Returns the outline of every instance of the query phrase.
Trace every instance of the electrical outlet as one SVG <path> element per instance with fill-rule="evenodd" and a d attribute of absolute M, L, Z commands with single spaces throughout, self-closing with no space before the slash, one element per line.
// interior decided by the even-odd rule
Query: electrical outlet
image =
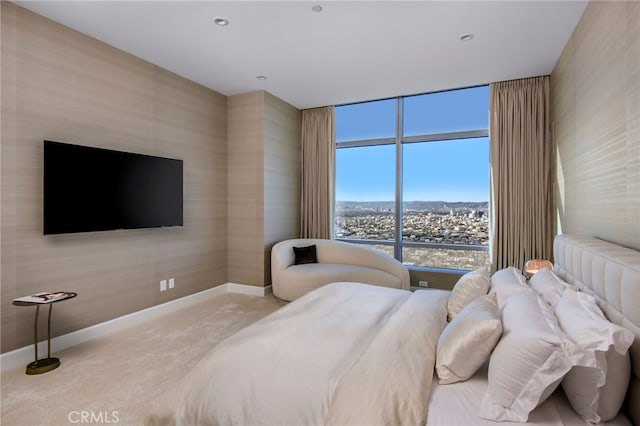
<path fill-rule="evenodd" d="M 174 278 L 170 278 L 169 281 L 168 286 L 169 284 L 169 289 L 173 289 L 175 286 L 175 282 Z"/>
<path fill-rule="evenodd" d="M 160 291 L 164 291 L 167 290 L 167 280 L 161 280 L 160 283 Z"/>
<path fill-rule="evenodd" d="M 421 287 L 428 288 L 429 286 L 429 285 L 428 281 L 424 280 L 426 281 L 419 281 L 418 283 L 419 287 Z"/>

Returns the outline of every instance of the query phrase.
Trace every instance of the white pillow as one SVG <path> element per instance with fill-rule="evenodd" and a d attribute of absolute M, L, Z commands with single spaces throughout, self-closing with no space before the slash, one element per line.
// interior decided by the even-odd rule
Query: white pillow
<path fill-rule="evenodd" d="M 573 344 L 564 337 L 556 322 L 550 307 L 530 289 L 522 293 L 511 296 L 502 309 L 503 335 L 491 355 L 488 373 L 488 386 L 479 413 L 480 417 L 495 421 L 511 421 L 526 422 L 530 412 L 545 400 L 557 387 L 564 376 L 573 365 L 571 354 Z"/>
<path fill-rule="evenodd" d="M 630 377 L 630 363 L 628 350 L 634 339 L 633 332 L 609 322 L 597 305 L 593 296 L 571 290 L 565 290 L 555 310 L 558 321 L 563 330 L 584 353 L 588 361 L 571 369 L 562 382 L 562 386 L 568 399 L 576 412 L 587 422 L 596 423 L 613 419 L 618 413 L 625 397 Z"/>
<path fill-rule="evenodd" d="M 484 295 L 488 292 L 490 284 L 489 271 L 488 267 L 484 266 L 473 271 L 466 273 L 458 280 L 453 289 L 449 298 L 447 308 L 449 321 L 451 321 L 464 307 L 477 298 Z"/>
<path fill-rule="evenodd" d="M 509 297 L 519 293 L 526 292 L 530 290 L 525 278 L 519 270 L 513 267 L 510 267 L 497 271 L 491 276 L 490 283 L 490 293 L 494 293 L 496 294 L 499 307 L 502 308 Z"/>
<path fill-rule="evenodd" d="M 545 267 L 538 272 L 529 280 L 529 284 L 536 292 L 542 296 L 542 298 L 554 308 L 555 308 L 562 297 L 564 290 L 568 288 L 575 289 L 575 287 L 568 284 L 561 279 L 551 270 Z"/>
<path fill-rule="evenodd" d="M 502 333 L 502 325 L 500 314 L 495 295 L 486 295 L 476 299 L 461 310 L 451 323 L 446 326 L 439 339 L 437 349 L 436 369 L 440 384 L 448 384 L 466 380 L 472 376 L 487 360 Z"/>

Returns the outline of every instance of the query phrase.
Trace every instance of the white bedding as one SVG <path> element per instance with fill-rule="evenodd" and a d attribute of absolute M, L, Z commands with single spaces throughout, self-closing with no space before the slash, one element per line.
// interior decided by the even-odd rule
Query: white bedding
<path fill-rule="evenodd" d="M 312 292 L 220 343 L 193 368 L 177 389 L 173 404 L 149 419 L 148 424 L 204 425 L 223 424 L 252 425 L 337 425 L 356 424 L 417 425 L 426 423 L 428 398 L 432 383 L 437 341 L 446 322 L 448 292 L 433 290 L 412 292 L 353 283 L 334 283 Z"/>
<path fill-rule="evenodd" d="M 434 379 L 429 402 L 427 425 L 440 426 L 466 425 L 491 426 L 523 425 L 525 423 L 511 422 L 495 422 L 479 418 L 477 414 L 487 387 L 487 366 L 485 365 L 470 379 L 464 382 L 460 382 L 450 385 L 439 385 L 437 378 Z M 556 426 L 565 425 L 589 425 L 577 415 L 559 388 L 556 392 L 530 414 L 527 424 Z M 614 426 L 630 426 L 631 424 L 622 413 L 613 420 L 602 424 Z"/>

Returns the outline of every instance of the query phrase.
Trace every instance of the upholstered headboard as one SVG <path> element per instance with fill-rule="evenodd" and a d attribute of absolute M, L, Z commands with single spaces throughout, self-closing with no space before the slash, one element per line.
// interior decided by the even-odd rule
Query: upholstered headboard
<path fill-rule="evenodd" d="M 632 370 L 632 375 L 627 395 L 626 412 L 633 424 L 640 424 L 640 252 L 591 237 L 568 235 L 557 235 L 554 242 L 555 272 L 567 282 L 577 286 L 583 291 L 594 295 L 599 305 L 609 320 L 632 331 L 636 337 L 630 351 Z"/>

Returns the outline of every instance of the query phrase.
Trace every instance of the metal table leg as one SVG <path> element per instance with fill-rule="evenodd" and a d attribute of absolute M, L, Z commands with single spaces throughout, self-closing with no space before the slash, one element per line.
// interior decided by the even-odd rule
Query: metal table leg
<path fill-rule="evenodd" d="M 58 358 L 53 358 L 50 356 L 51 352 L 51 325 L 52 309 L 53 303 L 49 303 L 48 321 L 47 348 L 47 358 L 38 359 L 38 327 L 39 311 L 40 305 L 36 305 L 36 311 L 34 323 L 34 338 L 35 360 L 26 366 L 26 375 L 32 375 L 41 374 L 52 370 L 56 368 L 61 364 Z"/>

